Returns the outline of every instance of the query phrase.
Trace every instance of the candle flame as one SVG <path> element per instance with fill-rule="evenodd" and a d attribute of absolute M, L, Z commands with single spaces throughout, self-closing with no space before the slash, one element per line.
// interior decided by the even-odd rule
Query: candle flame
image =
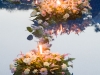
<path fill-rule="evenodd" d="M 35 4 L 38 4 L 37 0 L 35 2 Z"/>
<path fill-rule="evenodd" d="M 60 31 L 59 32 L 59 28 L 57 31 L 57 35 L 58 35 Z"/>
<path fill-rule="evenodd" d="M 39 48 L 40 54 L 43 54 L 42 49 L 42 45 L 39 45 Z"/>
<path fill-rule="evenodd" d="M 61 24 L 60 25 L 60 30 L 62 33 L 63 29 L 63 28 Z"/>
<path fill-rule="evenodd" d="M 60 1 L 58 0 L 57 1 L 57 5 L 61 5 Z"/>
<path fill-rule="evenodd" d="M 62 24 L 60 24 L 60 26 L 58 30 L 57 29 L 57 34 L 62 33 L 64 28 L 63 29 Z"/>

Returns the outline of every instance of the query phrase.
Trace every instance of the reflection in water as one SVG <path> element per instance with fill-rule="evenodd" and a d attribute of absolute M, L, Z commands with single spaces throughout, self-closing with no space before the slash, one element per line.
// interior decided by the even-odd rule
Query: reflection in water
<path fill-rule="evenodd" d="M 0 0 L 0 9 L 3 9 L 1 8 L 6 9 L 10 9 L 11 10 L 15 8 L 18 8 L 18 10 L 24 9 L 22 10 L 27 10 L 32 8 L 31 4 L 33 0 L 18 0 L 21 1 L 21 4 L 12 4 L 8 2 L 4 2 L 8 0 Z M 98 16 L 99 11 L 100 13 L 100 7 L 99 9 L 100 4 L 100 0 L 96 0 L 95 2 L 95 0 L 91 0 L 90 2 L 90 6 L 91 5 L 93 9 L 91 10 L 93 17 L 94 18 L 97 14 Z"/>
<path fill-rule="evenodd" d="M 13 10 L 14 8 L 18 8 L 18 10 L 27 10 L 32 8 L 31 4 L 33 0 L 18 0 L 21 1 L 21 4 L 12 4 L 8 2 L 4 2 L 7 0 L 0 0 L 0 9 L 4 8 L 2 9 L 8 9 Z M 90 2 L 90 6 L 91 5 L 93 9 L 91 10 L 93 17 L 94 18 L 97 14 L 98 16 L 99 11 L 100 13 L 100 7 L 99 9 L 100 4 L 100 0 L 96 0 L 95 2 L 95 0 L 91 0 Z"/>
<path fill-rule="evenodd" d="M 25 0 L 27 1 L 23 0 L 19 0 L 21 1 L 21 4 L 14 4 L 10 3 L 5 0 L 0 0 L 0 9 L 2 9 L 11 10 L 9 11 L 14 10 L 17 8 L 19 10 L 27 10 L 32 9 L 31 2 L 32 4 L 32 0 Z M 96 27 L 95 28 L 95 31 L 98 32 L 100 31 L 100 27 L 99 22 L 100 24 L 100 20 L 99 17 L 100 19 L 100 14 L 97 14 L 100 12 L 100 8 L 97 7 L 100 6 L 100 0 L 95 0 L 97 1 L 91 0 L 90 3 L 92 7 L 91 13 L 92 11 L 93 20 L 91 20 L 92 26 Z M 85 30 L 86 27 L 91 26 L 91 24 L 89 24 L 90 22 L 89 20 L 88 23 L 85 24 L 87 25 L 83 24 L 85 22 L 82 22 L 83 19 L 78 20 L 80 19 L 73 21 L 69 21 L 67 25 L 64 24 L 63 27 L 67 26 L 68 29 L 66 29 L 66 33 L 69 34 L 71 31 L 71 29 L 74 29 L 73 32 L 74 30 L 77 35 L 79 33 L 76 33 L 80 31 L 79 30 L 81 31 Z M 79 28 L 78 29 L 78 31 L 76 28 L 75 27 Z"/>
<path fill-rule="evenodd" d="M 32 4 L 31 6 L 32 0 L 28 1 L 24 0 L 19 0 L 22 2 L 17 4 L 16 4 L 8 2 L 5 0 L 0 0 L 0 9 L 13 10 L 17 8 L 19 10 L 27 10 L 32 9 Z"/>

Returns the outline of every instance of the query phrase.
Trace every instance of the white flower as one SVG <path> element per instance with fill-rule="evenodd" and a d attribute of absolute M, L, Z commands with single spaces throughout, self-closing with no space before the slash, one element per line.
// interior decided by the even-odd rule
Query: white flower
<path fill-rule="evenodd" d="M 44 54 L 50 54 L 50 50 L 46 50 L 45 52 L 44 50 Z"/>
<path fill-rule="evenodd" d="M 39 70 L 35 69 L 32 71 L 34 74 L 38 72 L 38 71 Z"/>
<path fill-rule="evenodd" d="M 37 15 L 37 11 L 36 10 L 32 10 L 34 11 L 30 14 L 31 17 L 35 17 Z"/>
<path fill-rule="evenodd" d="M 26 53 L 26 56 L 33 57 L 31 56 L 35 55 L 35 53 L 31 51 L 31 52 Z"/>
<path fill-rule="evenodd" d="M 67 12 L 63 17 L 65 20 L 69 17 L 69 14 Z"/>
<path fill-rule="evenodd" d="M 30 70 L 31 69 L 25 69 L 24 72 L 24 74 L 27 74 L 25 75 L 29 74 Z"/>
<path fill-rule="evenodd" d="M 50 64 L 51 63 L 45 62 L 44 61 L 44 66 L 49 66 Z"/>
<path fill-rule="evenodd" d="M 31 62 L 32 60 L 36 60 L 37 56 L 35 55 L 34 55 L 30 58 Z"/>
<path fill-rule="evenodd" d="M 36 6 L 34 2 L 32 2 L 32 6 Z"/>
<path fill-rule="evenodd" d="M 64 4 L 62 5 L 61 5 L 63 9 L 65 9 L 69 6 L 65 4 Z"/>
<path fill-rule="evenodd" d="M 37 11 L 37 15 L 40 15 L 42 13 L 38 12 Z"/>
<path fill-rule="evenodd" d="M 98 24 L 97 22 L 97 26 L 100 26 L 99 22 Z"/>
<path fill-rule="evenodd" d="M 62 68 L 62 70 L 66 70 L 67 69 L 67 65 L 63 63 Z"/>
<path fill-rule="evenodd" d="M 9 64 L 10 70 L 14 67 L 14 64 L 10 64 L 10 66 Z"/>
<path fill-rule="evenodd" d="M 38 20 L 38 24 L 41 24 L 43 21 L 42 20 Z"/>
<path fill-rule="evenodd" d="M 78 4 L 81 4 L 83 2 L 81 1 L 82 0 L 78 1 Z"/>
<path fill-rule="evenodd" d="M 92 18 L 92 15 L 89 15 L 86 17 L 91 18 Z"/>
<path fill-rule="evenodd" d="M 50 25 L 49 24 L 49 23 L 45 21 L 43 24 L 46 26 Z"/>
<path fill-rule="evenodd" d="M 83 19 L 83 20 L 87 20 L 89 18 L 86 17 L 84 18 Z"/>
<path fill-rule="evenodd" d="M 12 73 L 14 73 L 16 70 L 16 66 L 15 68 L 14 64 L 10 64 L 9 66 Z"/>
<path fill-rule="evenodd" d="M 29 64 L 30 64 L 31 59 L 29 58 L 25 58 L 23 61 L 24 63 Z"/>
<path fill-rule="evenodd" d="M 11 72 L 14 73 L 16 71 L 16 67 L 12 67 Z"/>
<path fill-rule="evenodd" d="M 44 30 L 45 29 L 41 26 L 38 26 L 38 29 Z"/>

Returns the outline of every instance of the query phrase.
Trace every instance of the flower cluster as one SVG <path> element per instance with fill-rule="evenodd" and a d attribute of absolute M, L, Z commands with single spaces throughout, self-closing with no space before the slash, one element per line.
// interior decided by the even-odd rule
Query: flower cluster
<path fill-rule="evenodd" d="M 38 2 L 36 5 L 36 8 L 31 14 L 32 17 L 35 17 L 35 20 L 38 20 L 38 23 L 45 26 L 46 24 L 46 26 L 51 24 L 54 23 L 64 22 L 64 21 L 76 19 L 82 17 L 82 14 L 89 12 L 89 9 L 91 9 L 89 2 L 89 0 L 42 0 L 39 2 L 37 1 L 39 0 L 35 0 Z M 37 13 L 38 11 L 38 15 Z"/>
<path fill-rule="evenodd" d="M 10 69 L 13 74 L 14 75 L 52 75 L 56 74 L 63 75 L 70 75 L 70 73 L 68 69 L 68 67 L 72 67 L 73 66 L 68 63 L 73 61 L 71 60 L 74 60 L 74 58 L 69 58 L 65 59 L 65 55 L 66 56 L 68 57 L 68 54 L 61 55 L 57 53 L 51 53 L 51 52 L 47 50 L 42 53 L 44 54 L 40 54 L 40 52 L 35 50 L 33 50 L 29 52 L 24 55 L 23 53 L 19 59 L 18 57 L 15 61 L 14 59 L 14 64 L 10 64 Z"/>
<path fill-rule="evenodd" d="M 75 32 L 77 34 L 85 29 L 85 27 L 87 27 L 90 23 L 91 20 L 92 22 L 92 17 L 89 12 L 89 11 L 91 8 L 89 2 L 89 0 L 36 0 L 32 3 L 33 5 L 34 7 L 35 5 L 33 12 L 31 14 L 31 18 L 33 18 L 32 21 L 34 22 L 32 26 L 31 24 L 31 27 L 27 27 L 27 30 L 33 34 L 31 35 L 29 35 L 28 39 L 31 40 L 33 39 L 32 35 L 34 35 L 34 36 L 39 38 L 50 37 L 52 36 L 52 34 L 58 35 L 59 30 L 62 33 L 60 34 L 65 33 L 70 34 L 70 32 Z M 78 21 L 76 20 L 80 18 L 83 21 L 87 22 L 86 21 L 87 19 L 88 23 L 82 24 L 85 22 L 77 23 L 73 23 L 73 21 Z M 86 16 L 87 17 L 82 19 L 81 16 L 82 18 L 84 13 Z M 72 21 L 70 25 L 69 23 L 70 19 Z"/>

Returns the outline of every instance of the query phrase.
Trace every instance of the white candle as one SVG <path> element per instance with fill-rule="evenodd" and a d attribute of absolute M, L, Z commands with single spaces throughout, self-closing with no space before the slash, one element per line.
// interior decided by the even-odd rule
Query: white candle
<path fill-rule="evenodd" d="M 39 48 L 40 54 L 43 54 L 42 49 L 42 45 L 39 45 Z"/>

